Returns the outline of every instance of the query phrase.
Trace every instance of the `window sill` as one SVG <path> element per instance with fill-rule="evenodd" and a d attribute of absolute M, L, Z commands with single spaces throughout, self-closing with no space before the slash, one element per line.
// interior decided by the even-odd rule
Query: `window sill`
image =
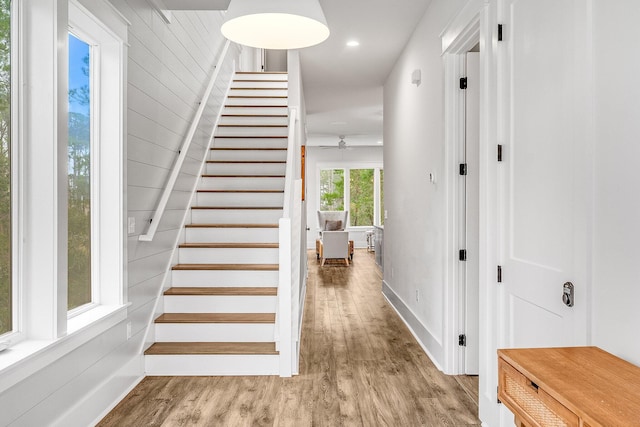
<path fill-rule="evenodd" d="M 120 322 L 126 320 L 128 305 L 110 306 L 101 305 L 68 320 L 68 334 L 56 340 L 27 340 L 19 342 L 0 353 L 0 394 L 6 390 L 43 368 L 66 355 Z"/>

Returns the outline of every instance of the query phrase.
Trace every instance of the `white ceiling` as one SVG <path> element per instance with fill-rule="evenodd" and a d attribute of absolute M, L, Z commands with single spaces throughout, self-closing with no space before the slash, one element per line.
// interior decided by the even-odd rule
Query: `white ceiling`
<path fill-rule="evenodd" d="M 383 85 L 391 69 L 427 8 L 431 0 L 320 0 L 331 32 L 330 38 L 322 44 L 301 50 L 301 63 L 307 112 L 308 145 L 338 145 L 338 135 L 344 135 L 348 145 L 378 145 L 383 135 Z M 159 3 L 163 2 L 168 9 L 225 9 L 230 0 L 154 0 Z M 361 42 L 359 47 L 347 47 L 346 42 L 353 39 Z"/>

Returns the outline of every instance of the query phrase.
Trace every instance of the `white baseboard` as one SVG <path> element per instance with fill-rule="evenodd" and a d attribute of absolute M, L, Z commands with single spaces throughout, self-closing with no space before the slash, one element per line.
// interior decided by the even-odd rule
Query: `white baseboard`
<path fill-rule="evenodd" d="M 438 369 L 442 372 L 443 349 L 442 345 L 424 325 L 413 312 L 393 290 L 386 281 L 383 280 L 382 287 L 382 293 L 392 307 L 403 321 L 424 351 Z"/>

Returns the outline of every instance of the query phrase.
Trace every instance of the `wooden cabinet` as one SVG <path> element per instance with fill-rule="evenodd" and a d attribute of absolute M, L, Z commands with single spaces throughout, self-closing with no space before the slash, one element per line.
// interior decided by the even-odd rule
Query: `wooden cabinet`
<path fill-rule="evenodd" d="M 514 413 L 516 426 L 521 427 L 537 426 L 542 427 L 569 426 L 573 427 L 640 426 L 640 368 L 633 365 L 596 347 L 570 347 L 566 348 L 514 349 L 498 350 L 499 378 L 499 400 Z"/>

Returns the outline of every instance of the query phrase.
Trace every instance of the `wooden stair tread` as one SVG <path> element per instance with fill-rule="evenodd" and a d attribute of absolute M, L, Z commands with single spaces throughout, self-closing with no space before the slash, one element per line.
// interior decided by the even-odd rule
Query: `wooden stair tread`
<path fill-rule="evenodd" d="M 264 160 L 209 160 L 205 163 L 212 164 L 286 164 L 286 161 Z"/>
<path fill-rule="evenodd" d="M 279 264 L 177 264 L 172 267 L 172 270 L 186 271 L 190 270 L 211 271 L 279 271 Z"/>
<path fill-rule="evenodd" d="M 188 224 L 184 226 L 187 228 L 251 228 L 249 229 L 256 228 L 279 228 L 279 224 L 237 224 Z"/>
<path fill-rule="evenodd" d="M 238 75 L 277 75 L 288 74 L 288 72 L 280 71 L 236 71 L 235 74 Z"/>
<path fill-rule="evenodd" d="M 289 97 L 285 95 L 262 95 L 258 96 L 254 95 L 229 95 L 228 98 L 231 99 L 286 99 Z"/>
<path fill-rule="evenodd" d="M 233 249 L 275 249 L 279 248 L 279 243 L 185 243 L 179 245 L 179 248 L 191 248 L 226 249 L 224 248 Z"/>
<path fill-rule="evenodd" d="M 218 148 L 211 148 L 211 150 L 216 151 L 287 151 L 287 148 L 273 147 L 258 147 L 254 148 L 250 147 L 222 147 Z"/>
<path fill-rule="evenodd" d="M 265 206 L 267 207 L 259 206 L 192 206 L 191 209 L 194 210 L 282 210 L 284 207 L 270 206 Z"/>
<path fill-rule="evenodd" d="M 229 89 L 234 90 L 245 90 L 258 91 L 265 90 L 265 91 L 269 90 L 273 91 L 274 90 L 288 90 L 288 88 L 286 87 L 232 87 Z"/>
<path fill-rule="evenodd" d="M 281 105 L 248 105 L 244 104 L 240 105 L 231 105 L 227 104 L 223 107 L 228 108 L 287 108 L 287 106 Z"/>
<path fill-rule="evenodd" d="M 204 174 L 203 173 L 202 178 L 285 178 L 285 175 L 227 175 L 221 174 L 223 175 L 217 174 Z"/>
<path fill-rule="evenodd" d="M 222 114 L 221 117 L 252 117 L 273 118 L 281 118 L 288 117 L 288 115 L 286 114 L 274 114 L 270 115 L 262 114 Z"/>
<path fill-rule="evenodd" d="M 219 354 L 230 355 L 236 355 L 240 354 L 245 355 L 276 355 L 280 353 L 276 350 L 275 343 L 271 342 L 248 343 L 242 342 L 233 342 L 229 343 L 225 342 L 158 342 L 149 347 L 145 352 L 145 355 L 188 355 L 192 354 L 199 355 L 215 355 Z"/>
<path fill-rule="evenodd" d="M 164 292 L 164 296 L 277 296 L 277 287 L 172 287 Z"/>
<path fill-rule="evenodd" d="M 252 193 L 261 194 L 280 193 L 284 193 L 284 190 L 197 190 L 198 193 Z"/>
<path fill-rule="evenodd" d="M 275 323 L 275 313 L 164 313 L 155 319 L 155 323 L 245 323 L 256 324 Z"/>
<path fill-rule="evenodd" d="M 263 124 L 219 124 L 218 127 L 240 128 L 244 127 L 251 128 L 285 128 L 289 126 L 287 125 Z"/>
<path fill-rule="evenodd" d="M 261 136 L 249 135 L 216 135 L 215 138 L 237 139 L 284 139 L 288 138 L 288 136 L 272 135 Z"/>
<path fill-rule="evenodd" d="M 234 79 L 233 82 L 254 83 L 260 82 L 261 83 L 267 82 L 268 83 L 288 83 L 288 80 L 267 79 Z"/>

